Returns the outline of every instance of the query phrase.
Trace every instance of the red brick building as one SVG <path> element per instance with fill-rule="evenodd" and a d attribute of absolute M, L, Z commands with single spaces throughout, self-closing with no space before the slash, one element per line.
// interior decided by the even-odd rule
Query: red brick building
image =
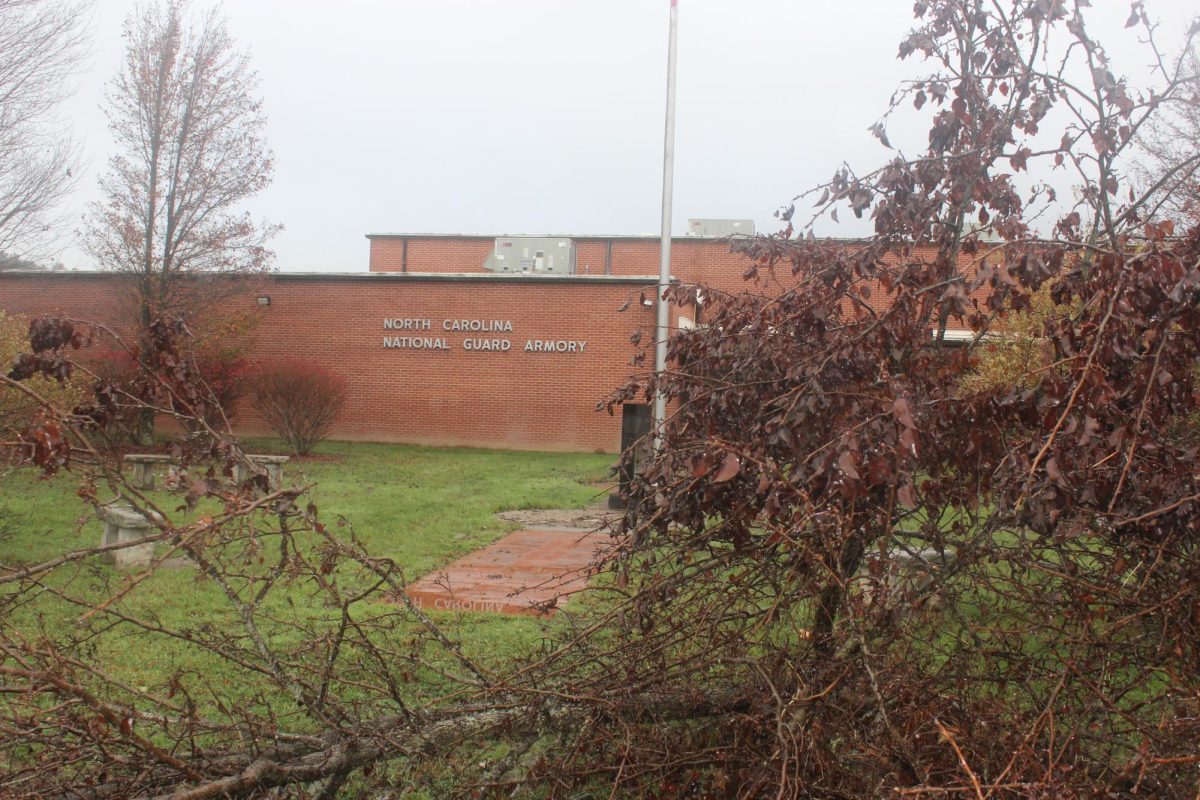
<path fill-rule="evenodd" d="M 633 372 L 631 335 L 653 336 L 655 287 L 660 245 L 658 237 L 614 236 L 517 237 L 466 235 L 371 234 L 369 271 L 356 273 L 274 273 L 254 295 L 233 300 L 257 316 L 246 354 L 253 362 L 290 357 L 315 362 L 348 377 L 351 395 L 332 434 L 334 438 L 510 448 L 615 452 L 620 449 L 622 420 L 595 409 L 598 403 Z M 119 325 L 130 315 L 120 276 L 85 272 L 0 272 L 0 309 L 14 315 L 56 314 Z M 731 253 L 727 237 L 689 236 L 672 240 L 672 278 L 737 291 L 747 265 L 744 257 Z M 239 409 L 237 426 L 243 434 L 267 433 L 250 408 Z M 691 324 L 685 313 L 673 313 L 672 326 Z"/>

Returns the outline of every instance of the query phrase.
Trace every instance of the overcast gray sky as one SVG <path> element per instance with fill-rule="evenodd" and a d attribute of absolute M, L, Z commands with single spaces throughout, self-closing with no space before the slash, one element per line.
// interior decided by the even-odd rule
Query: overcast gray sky
<path fill-rule="evenodd" d="M 368 232 L 569 233 L 654 234 L 659 223 L 669 0 L 227 0 L 223 7 L 233 36 L 251 52 L 269 119 L 267 135 L 276 156 L 275 183 L 249 205 L 255 214 L 286 226 L 274 242 L 278 269 L 290 271 L 366 270 Z M 779 227 L 771 213 L 796 193 L 829 176 L 842 160 L 871 167 L 887 155 L 865 129 L 879 117 L 898 81 L 918 69 L 895 60 L 898 41 L 911 24 L 910 0 L 680 0 L 675 227 L 682 234 L 689 216 L 754 218 L 761 232 Z M 96 183 L 112 150 L 101 107 L 105 83 L 116 73 L 121 55 L 121 28 L 133 0 L 97 0 L 92 56 L 62 114 L 82 144 L 88 162 L 67 212 L 74 220 L 97 195 Z M 1122 28 L 1129 0 L 1096 0 L 1098 34 L 1116 55 L 1132 51 L 1134 36 Z M 1195 6 L 1187 0 L 1150 0 L 1147 4 L 1169 41 L 1176 42 Z M 68 242 L 60 257 L 68 267 L 88 267 L 88 258 Z M 823 235 L 854 235 L 864 231 L 845 223 L 816 231 Z"/>

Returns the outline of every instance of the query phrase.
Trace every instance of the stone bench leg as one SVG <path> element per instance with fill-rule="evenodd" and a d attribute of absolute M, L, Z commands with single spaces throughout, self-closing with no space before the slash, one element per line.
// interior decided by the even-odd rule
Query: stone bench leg
<path fill-rule="evenodd" d="M 281 464 L 272 463 L 264 465 L 267 474 L 269 491 L 276 492 L 281 489 L 283 480 L 283 472 Z"/>
<path fill-rule="evenodd" d="M 252 478 L 255 473 L 253 470 L 240 463 L 235 463 L 233 469 L 233 480 L 239 485 Z"/>
<path fill-rule="evenodd" d="M 154 489 L 154 473 L 153 464 L 145 462 L 138 462 L 133 464 L 133 483 L 134 487 L 140 490 L 147 491 Z"/>
<path fill-rule="evenodd" d="M 268 488 L 269 493 L 281 490 L 283 479 L 283 465 L 278 463 L 256 463 L 255 467 L 263 470 L 267 476 Z M 251 478 L 254 472 L 237 462 L 234 466 L 233 477 L 235 482 L 240 484 Z"/>
<path fill-rule="evenodd" d="M 150 565 L 154 555 L 154 544 L 153 542 L 101 553 L 102 561 L 113 565 L 120 569 L 140 568 Z M 141 526 L 129 521 L 120 522 L 114 519 L 107 519 L 101 544 L 108 545 L 139 539 L 150 534 L 152 526 L 143 519 Z"/>

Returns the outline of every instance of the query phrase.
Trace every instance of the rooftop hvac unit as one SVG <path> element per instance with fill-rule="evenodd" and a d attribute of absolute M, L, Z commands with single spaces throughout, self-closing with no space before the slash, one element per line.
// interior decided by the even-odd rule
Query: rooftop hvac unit
<path fill-rule="evenodd" d="M 502 237 L 496 239 L 494 248 L 483 266 L 486 270 L 499 273 L 526 274 L 574 274 L 576 266 L 576 247 L 574 241 L 568 238 L 548 237 Z"/>
<path fill-rule="evenodd" d="M 755 225 L 753 220 L 725 219 L 688 219 L 688 235 L 708 237 L 725 237 L 743 235 L 752 237 L 755 233 Z"/>

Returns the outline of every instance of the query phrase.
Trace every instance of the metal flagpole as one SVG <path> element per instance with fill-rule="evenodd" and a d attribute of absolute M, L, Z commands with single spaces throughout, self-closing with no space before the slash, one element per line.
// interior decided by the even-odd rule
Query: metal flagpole
<path fill-rule="evenodd" d="M 664 146 L 660 265 L 657 292 L 657 303 L 655 349 L 655 375 L 660 381 L 665 373 L 669 327 L 669 308 L 664 296 L 670 280 L 672 205 L 675 117 L 675 95 L 678 11 L 677 0 L 670 0 L 670 14 L 666 114 Z M 653 410 L 654 445 L 656 450 L 662 447 L 662 426 L 665 420 L 666 397 L 660 385 L 655 394 Z"/>

